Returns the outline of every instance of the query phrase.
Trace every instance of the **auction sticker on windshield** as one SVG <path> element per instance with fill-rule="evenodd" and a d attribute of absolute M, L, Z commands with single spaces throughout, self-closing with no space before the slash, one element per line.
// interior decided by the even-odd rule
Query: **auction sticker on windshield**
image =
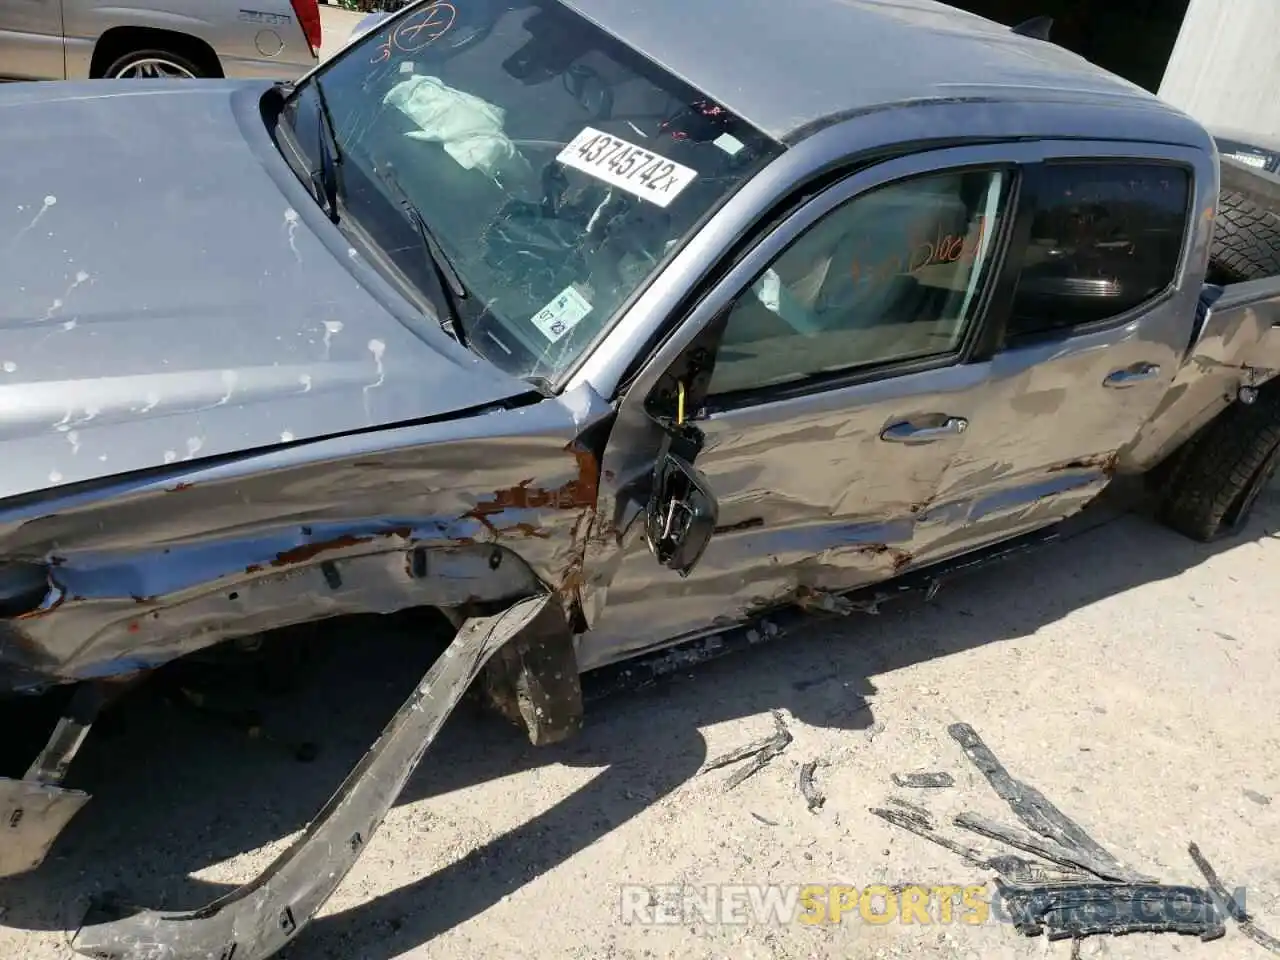
<path fill-rule="evenodd" d="M 649 150 L 610 134 L 587 127 L 562 150 L 557 159 L 563 164 L 662 207 L 668 206 L 698 175 L 697 171 L 669 160 Z"/>
<path fill-rule="evenodd" d="M 559 340 L 589 314 L 592 308 L 590 302 L 571 285 L 566 288 L 532 317 L 531 321 L 546 338 L 553 343 Z"/>

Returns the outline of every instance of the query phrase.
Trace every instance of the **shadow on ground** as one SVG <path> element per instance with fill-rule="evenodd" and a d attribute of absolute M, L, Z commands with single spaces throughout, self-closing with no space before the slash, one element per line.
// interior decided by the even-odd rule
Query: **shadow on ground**
<path fill-rule="evenodd" d="M 1081 607 L 1149 582 L 1170 578 L 1224 550 L 1243 549 L 1280 529 L 1280 489 L 1266 492 L 1246 532 L 1213 545 L 1194 544 L 1136 515 L 1120 515 L 1105 505 L 1084 516 L 1060 543 L 950 584 L 931 602 L 942 610 L 947 632 L 937 633 L 938 617 L 921 618 L 921 600 L 903 600 L 875 618 L 857 616 L 818 637 L 794 634 L 636 694 L 615 697 L 592 708 L 581 736 L 557 747 L 534 749 L 506 723 L 466 707 L 449 724 L 400 799 L 411 802 L 544 765 L 565 764 L 606 768 L 584 788 L 443 869 L 381 897 L 314 922 L 294 952 L 385 960 L 465 921 L 621 825 L 688 781 L 708 758 L 698 727 L 781 708 L 806 725 L 853 731 L 872 725 L 875 691 L 871 678 L 917 662 L 1028 635 Z M 190 875 L 300 830 L 354 763 L 442 646 L 440 636 L 360 620 L 317 644 L 319 654 L 294 692 L 260 700 L 264 734 L 256 738 L 173 705 L 156 689 L 121 705 L 111 723 L 84 748 L 70 781 L 95 796 L 40 870 L 0 885 L 5 925 L 28 929 L 75 929 L 90 894 L 122 890 L 132 901 L 170 908 L 194 908 L 228 889 Z M 299 762 L 294 749 L 304 740 L 320 746 L 314 762 Z M 662 712 L 661 736 L 654 736 L 656 711 Z"/>

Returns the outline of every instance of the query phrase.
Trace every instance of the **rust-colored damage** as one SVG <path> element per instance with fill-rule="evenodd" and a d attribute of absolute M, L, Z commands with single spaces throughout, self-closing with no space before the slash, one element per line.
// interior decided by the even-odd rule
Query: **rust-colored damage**
<path fill-rule="evenodd" d="M 369 543 L 376 538 L 372 535 L 363 535 L 345 534 L 334 538 L 300 545 L 289 550 L 278 553 L 269 564 L 274 567 L 289 566 L 306 562 L 324 553 Z M 378 536 L 385 538 L 400 538 L 409 541 L 412 537 L 412 528 L 408 526 L 402 526 L 379 532 Z M 246 573 L 260 572 L 262 568 L 260 564 L 252 564 L 246 567 Z"/>
<path fill-rule="evenodd" d="M 358 536 L 347 534 L 328 540 L 305 544 L 277 554 L 270 564 L 275 567 L 288 566 L 307 562 L 321 554 L 335 550 L 352 547 L 373 541 L 371 536 Z"/>
<path fill-rule="evenodd" d="M 181 492 L 191 489 L 196 485 L 192 482 L 188 481 L 181 481 L 173 486 L 168 488 L 168 492 Z"/>
<path fill-rule="evenodd" d="M 1110 452 L 1103 454 L 1097 454 L 1087 457 L 1075 459 L 1054 465 L 1049 468 L 1049 472 L 1062 472 L 1070 470 L 1080 470 L 1097 469 L 1109 476 L 1115 472 L 1118 460 L 1118 452 Z"/>
<path fill-rule="evenodd" d="M 521 522 L 506 527 L 498 528 L 496 533 L 501 534 L 517 533 L 523 536 L 541 539 L 549 539 L 551 535 L 550 533 L 526 522 Z"/>
<path fill-rule="evenodd" d="M 526 522 L 500 528 L 490 518 L 510 509 L 527 509 L 582 510 L 583 514 L 574 525 L 571 536 L 574 546 L 573 557 L 562 572 L 558 592 L 577 599 L 584 582 L 583 568 L 587 536 L 592 526 L 599 489 L 600 466 L 595 454 L 575 442 L 566 447 L 566 452 L 573 456 L 577 465 L 577 477 L 556 488 L 549 489 L 536 486 L 532 477 L 512 487 L 494 491 L 492 500 L 479 503 L 463 517 L 481 522 L 491 533 L 499 536 L 513 534 L 544 538 L 549 534 Z"/>
<path fill-rule="evenodd" d="M 912 562 L 912 556 L 907 551 L 881 543 L 867 545 L 861 548 L 859 552 L 869 555 L 876 556 L 886 555 L 892 559 L 892 568 L 895 573 L 899 572 Z"/>
<path fill-rule="evenodd" d="M 579 560 L 575 559 L 564 571 L 557 591 L 562 595 L 571 595 L 576 599 L 580 599 L 580 591 L 585 585 L 586 581 L 583 563 Z"/>
<path fill-rule="evenodd" d="M 550 533 L 524 521 L 502 527 L 496 526 L 489 518 L 489 514 L 477 508 L 463 515 L 464 518 L 476 520 L 489 530 L 494 536 L 517 535 L 542 539 L 549 539 Z M 470 538 L 461 538 L 467 542 L 471 542 Z"/>
<path fill-rule="evenodd" d="M 471 510 L 463 515 L 463 519 L 475 519 L 496 536 L 509 535 L 547 539 L 551 534 L 525 521 L 500 527 L 489 519 L 509 509 L 518 510 L 548 508 L 558 510 L 580 509 L 593 512 L 598 497 L 599 465 L 594 453 L 574 443 L 565 448 L 576 460 L 578 467 L 578 476 L 557 488 L 548 489 L 534 485 L 534 478 L 529 478 L 512 487 L 494 491 L 492 500 L 479 503 Z M 582 554 L 582 521 L 574 527 L 573 536 L 577 554 Z"/>
<path fill-rule="evenodd" d="M 515 486 L 494 491 L 492 501 L 479 503 L 464 516 L 479 519 L 494 515 L 509 509 L 536 509 L 540 508 L 565 509 L 593 508 L 597 502 L 599 467 L 594 454 L 572 443 L 566 450 L 574 456 L 578 466 L 578 477 L 552 490 L 534 486 L 533 478 L 525 479 Z"/>

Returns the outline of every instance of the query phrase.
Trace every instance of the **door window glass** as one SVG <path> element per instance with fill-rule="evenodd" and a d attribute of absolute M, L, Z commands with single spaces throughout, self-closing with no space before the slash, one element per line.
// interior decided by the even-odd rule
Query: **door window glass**
<path fill-rule="evenodd" d="M 1009 174 L 1006 170 L 967 170 L 939 173 L 894 183 L 858 196 L 831 211 L 792 243 L 734 304 L 729 313 L 710 387 L 713 396 L 956 352 L 970 328 L 999 235 Z"/>
<path fill-rule="evenodd" d="M 1032 226 L 1007 331 L 1009 340 L 1038 335 L 1101 321 L 1124 314 L 1167 290 L 1176 277 L 1188 223 L 1191 179 L 1186 169 L 1160 163 L 1078 163 L 1047 164 L 1028 174 L 1024 195 L 1032 206 Z"/>

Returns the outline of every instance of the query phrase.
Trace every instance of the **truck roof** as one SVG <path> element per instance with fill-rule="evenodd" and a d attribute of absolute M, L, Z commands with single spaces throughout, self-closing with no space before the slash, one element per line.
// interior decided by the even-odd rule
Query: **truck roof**
<path fill-rule="evenodd" d="M 795 141 L 810 129 L 842 115 L 908 101 L 961 98 L 1114 100 L 1145 103 L 1177 113 L 1145 90 L 1052 43 L 1017 35 L 1006 25 L 930 0 L 651 0 L 563 0 L 567 5 L 781 142 Z"/>

